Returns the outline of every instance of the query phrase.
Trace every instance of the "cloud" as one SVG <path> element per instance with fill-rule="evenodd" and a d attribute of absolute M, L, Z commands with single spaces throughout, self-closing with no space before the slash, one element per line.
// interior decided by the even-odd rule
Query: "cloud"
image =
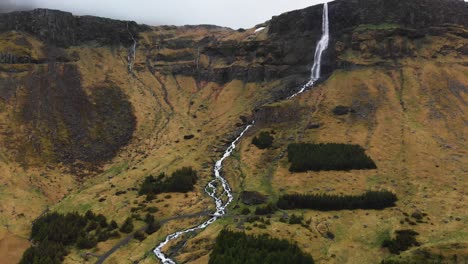
<path fill-rule="evenodd" d="M 249 28 L 270 19 L 271 17 L 291 10 L 303 8 L 327 1 L 324 0 L 210 0 L 1 0 L 0 10 L 20 10 L 38 8 L 46 8 L 55 9 L 72 12 L 76 15 L 91 15 L 107 17 L 116 19 L 131 20 L 151 25 L 169 24 L 174 25 L 197 24 L 212 24 L 237 28 Z"/>
<path fill-rule="evenodd" d="M 34 0 L 0 0 L 0 13 L 16 11 L 23 10 L 29 10 L 33 9 L 37 7 Z"/>

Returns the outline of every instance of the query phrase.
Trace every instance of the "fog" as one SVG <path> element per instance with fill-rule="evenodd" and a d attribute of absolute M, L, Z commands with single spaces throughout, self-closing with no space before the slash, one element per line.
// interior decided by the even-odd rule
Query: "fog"
<path fill-rule="evenodd" d="M 167 24 L 174 25 L 197 24 L 212 24 L 234 28 L 249 28 L 270 19 L 273 15 L 278 15 L 285 12 L 306 7 L 325 2 L 327 0 L 196 0 L 86 0 L 0 0 L 0 12 L 6 12 L 17 10 L 27 10 L 37 8 L 44 8 L 57 9 L 74 13 L 76 15 L 90 15 L 106 17 L 125 20 L 131 20 L 151 25 L 158 25 Z"/>

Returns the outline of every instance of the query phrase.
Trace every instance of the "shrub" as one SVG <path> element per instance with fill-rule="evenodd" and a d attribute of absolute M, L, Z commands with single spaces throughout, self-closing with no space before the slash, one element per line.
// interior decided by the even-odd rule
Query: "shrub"
<path fill-rule="evenodd" d="M 109 234 L 109 238 L 120 238 L 120 233 L 118 231 L 114 231 Z"/>
<path fill-rule="evenodd" d="M 159 222 L 155 220 L 154 216 L 147 214 L 145 218 L 145 222 L 149 225 L 148 226 L 146 229 L 146 233 L 150 235 L 159 230 L 161 226 Z"/>
<path fill-rule="evenodd" d="M 104 231 L 100 233 L 99 233 L 97 237 L 97 241 L 99 242 L 106 241 L 109 239 L 110 235 L 109 231 Z"/>
<path fill-rule="evenodd" d="M 251 213 L 250 209 L 246 207 L 242 209 L 241 214 L 243 215 L 247 215 Z"/>
<path fill-rule="evenodd" d="M 126 219 L 119 230 L 124 233 L 131 233 L 133 231 L 134 227 L 132 217 L 131 219 L 130 217 Z"/>
<path fill-rule="evenodd" d="M 150 213 L 155 213 L 159 211 L 157 207 L 149 207 L 145 210 Z"/>
<path fill-rule="evenodd" d="M 247 217 L 245 221 L 248 223 L 252 223 L 259 220 L 261 218 L 257 216 L 249 216 L 251 217 Z"/>
<path fill-rule="evenodd" d="M 337 144 L 336 143 L 316 144 L 297 143 L 288 145 L 288 158 L 291 163 L 289 170 L 292 172 L 319 171 L 342 170 L 365 169 L 375 169 L 376 165 L 369 156 L 366 155 L 364 150 L 360 145 Z"/>
<path fill-rule="evenodd" d="M 398 254 L 403 251 L 405 251 L 411 247 L 414 246 L 418 246 L 420 245 L 415 238 L 415 236 L 419 234 L 418 233 L 412 230 L 400 230 L 396 231 L 396 237 L 393 239 L 388 240 L 388 239 L 383 241 L 382 246 L 383 247 L 388 248 L 391 253 L 394 254 Z"/>
<path fill-rule="evenodd" d="M 156 178 L 151 175 L 146 177 L 139 190 L 139 195 L 147 195 L 147 200 L 151 200 L 154 199 L 154 195 L 166 192 L 175 192 L 186 193 L 193 190 L 194 186 L 198 179 L 198 176 L 196 171 L 189 167 L 184 167 L 184 168 L 177 170 L 168 178 L 163 172 Z"/>
<path fill-rule="evenodd" d="M 255 213 L 257 215 L 266 215 L 274 213 L 277 209 L 277 206 L 274 204 L 270 203 L 265 206 L 259 207 L 256 208 Z"/>
<path fill-rule="evenodd" d="M 254 137 L 252 141 L 252 145 L 253 143 L 257 148 L 261 149 L 265 149 L 271 147 L 272 144 L 274 139 L 268 132 L 261 132 L 258 137 Z"/>
<path fill-rule="evenodd" d="M 77 240 L 76 244 L 79 249 L 90 249 L 96 246 L 97 242 L 98 241 L 94 239 L 87 236 L 80 236 Z"/>
<path fill-rule="evenodd" d="M 285 209 L 311 209 L 323 211 L 340 210 L 367 209 L 382 209 L 394 206 L 397 199 L 396 195 L 388 191 L 369 191 L 361 195 L 339 195 L 317 194 L 306 195 L 296 194 L 283 195 L 279 199 L 277 203 L 278 208 Z"/>
<path fill-rule="evenodd" d="M 117 225 L 116 221 L 112 220 L 109 225 L 108 228 L 110 230 L 114 230 L 118 228 L 118 223 Z"/>
<path fill-rule="evenodd" d="M 137 231 L 136 233 L 135 231 L 134 238 L 140 241 L 143 241 L 146 237 L 144 233 L 140 231 Z"/>
<path fill-rule="evenodd" d="M 289 219 L 289 224 L 301 224 L 303 219 L 303 217 L 301 216 L 296 216 L 294 213 Z"/>
<path fill-rule="evenodd" d="M 340 106 L 342 105 L 338 106 L 333 109 L 333 113 L 336 115 L 340 116 L 341 115 L 347 115 L 349 113 L 354 113 L 355 111 L 355 110 L 351 108 L 346 106 Z"/>

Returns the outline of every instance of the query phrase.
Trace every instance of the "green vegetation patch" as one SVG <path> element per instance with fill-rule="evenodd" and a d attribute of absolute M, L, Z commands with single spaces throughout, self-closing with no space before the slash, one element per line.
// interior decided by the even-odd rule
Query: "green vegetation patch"
<path fill-rule="evenodd" d="M 270 203 L 264 206 L 258 207 L 257 207 L 255 211 L 255 214 L 258 215 L 264 215 L 273 214 L 278 209 L 276 205 Z"/>
<path fill-rule="evenodd" d="M 103 214 L 96 215 L 89 210 L 84 216 L 77 213 L 69 213 L 65 214 L 53 213 L 47 214 L 39 218 L 33 223 L 31 237 L 35 244 L 25 251 L 19 264 L 39 264 L 48 263 L 52 264 L 61 263 L 69 252 L 69 247 L 75 246 L 81 249 L 89 249 L 95 247 L 98 242 L 107 240 L 111 237 L 119 236 L 117 231 L 113 231 L 118 227 L 115 221 L 108 223 L 106 218 Z"/>
<path fill-rule="evenodd" d="M 198 178 L 197 172 L 190 167 L 185 167 L 176 171 L 168 178 L 165 173 L 161 173 L 157 178 L 151 175 L 146 177 L 141 186 L 139 191 L 139 195 L 144 195 L 153 196 L 157 194 L 168 192 L 175 192 L 186 193 L 193 190 Z"/>
<path fill-rule="evenodd" d="M 273 238 L 266 235 L 258 236 L 246 235 L 248 234 L 223 230 L 216 239 L 216 243 L 212 252 L 210 255 L 209 264 L 261 263 L 266 264 L 287 264 L 291 263 L 300 264 L 312 264 L 314 262 L 312 257 L 302 252 L 298 246 L 287 241 Z"/>
<path fill-rule="evenodd" d="M 269 135 L 271 134 L 267 132 L 261 132 L 259 135 L 253 138 L 252 143 L 254 145 L 258 148 L 261 149 L 265 149 L 271 147 L 274 139 L 273 136 Z"/>
<path fill-rule="evenodd" d="M 372 159 L 364 153 L 366 152 L 360 145 L 330 143 L 322 144 L 295 143 L 288 146 L 288 158 L 291 163 L 289 170 L 292 172 L 319 171 L 344 170 L 371 169 L 376 169 L 376 165 Z"/>
<path fill-rule="evenodd" d="M 383 240 L 382 247 L 387 248 L 388 248 L 391 253 L 394 254 L 399 254 L 404 251 L 408 250 L 408 249 L 413 246 L 417 246 L 421 245 L 417 241 L 415 237 L 419 234 L 418 233 L 412 230 L 398 230 L 394 239 Z"/>
<path fill-rule="evenodd" d="M 285 209 L 310 209 L 322 211 L 343 210 L 366 209 L 382 209 L 394 206 L 397 199 L 396 195 L 394 193 L 387 191 L 368 191 L 361 195 L 339 195 L 317 194 L 288 194 L 280 197 L 277 203 L 278 208 Z"/>

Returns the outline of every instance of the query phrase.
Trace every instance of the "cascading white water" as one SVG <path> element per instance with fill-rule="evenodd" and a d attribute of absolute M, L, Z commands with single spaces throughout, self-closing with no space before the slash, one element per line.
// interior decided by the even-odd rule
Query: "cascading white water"
<path fill-rule="evenodd" d="M 127 57 L 128 65 L 128 69 L 130 73 L 132 72 L 133 68 L 136 58 L 136 52 L 137 42 L 130 30 L 129 28 L 128 21 L 127 24 L 127 30 L 129 34 L 133 41 L 133 43 L 131 47 L 129 48 Z"/>
<path fill-rule="evenodd" d="M 225 215 L 227 206 L 232 202 L 233 198 L 232 192 L 230 187 L 226 179 L 221 176 L 221 172 L 223 161 L 230 156 L 236 147 L 237 142 L 241 139 L 246 132 L 252 127 L 254 123 L 246 127 L 242 132 L 231 144 L 225 152 L 222 158 L 215 163 L 214 170 L 215 179 L 208 183 L 205 189 L 206 193 L 215 200 L 216 207 L 216 211 L 210 219 L 195 227 L 191 228 L 171 234 L 166 237 L 165 241 L 158 245 L 154 250 L 155 255 L 160 259 L 163 264 L 175 264 L 175 262 L 169 258 L 166 257 L 162 252 L 162 248 L 171 241 L 179 237 L 183 234 L 206 228 L 208 226 L 224 215 Z M 227 197 L 227 201 L 224 203 L 221 197 L 223 195 L 216 196 L 216 188 L 214 184 L 217 181 L 221 182 L 221 184 Z"/>
<path fill-rule="evenodd" d="M 233 200 L 233 196 L 229 184 L 226 179 L 221 176 L 221 168 L 222 170 L 224 160 L 230 156 L 236 147 L 237 143 L 254 124 L 252 121 L 252 124 L 248 125 L 236 139 L 230 145 L 225 152 L 222 158 L 215 163 L 214 170 L 215 179 L 209 182 L 204 191 L 215 200 L 216 210 L 210 219 L 197 226 L 168 235 L 165 240 L 156 247 L 153 252 L 160 259 L 163 264 L 174 264 L 176 263 L 162 253 L 162 248 L 171 241 L 187 233 L 203 229 L 213 223 L 221 217 L 226 214 L 226 208 Z M 323 18 L 322 28 L 323 34 L 316 48 L 310 81 L 302 87 L 300 91 L 288 98 L 292 98 L 304 92 L 308 88 L 312 87 L 316 81 L 320 78 L 321 62 L 323 52 L 327 49 L 329 41 L 328 5 L 325 2 L 323 12 Z M 213 184 L 218 181 L 220 182 L 223 188 L 224 192 L 217 196 L 216 191 L 216 186 Z M 222 196 L 224 193 L 227 197 L 227 201 L 223 203 Z"/>
<path fill-rule="evenodd" d="M 298 92 L 288 98 L 292 98 L 302 93 L 307 89 L 313 86 L 316 81 L 320 78 L 321 70 L 321 63 L 323 52 L 328 48 L 329 42 L 329 26 L 328 9 L 328 5 L 329 4 L 325 3 L 323 8 L 322 27 L 322 36 L 318 43 L 316 47 L 314 58 L 314 62 L 311 71 L 311 77 L 308 83 L 303 86 Z"/>

